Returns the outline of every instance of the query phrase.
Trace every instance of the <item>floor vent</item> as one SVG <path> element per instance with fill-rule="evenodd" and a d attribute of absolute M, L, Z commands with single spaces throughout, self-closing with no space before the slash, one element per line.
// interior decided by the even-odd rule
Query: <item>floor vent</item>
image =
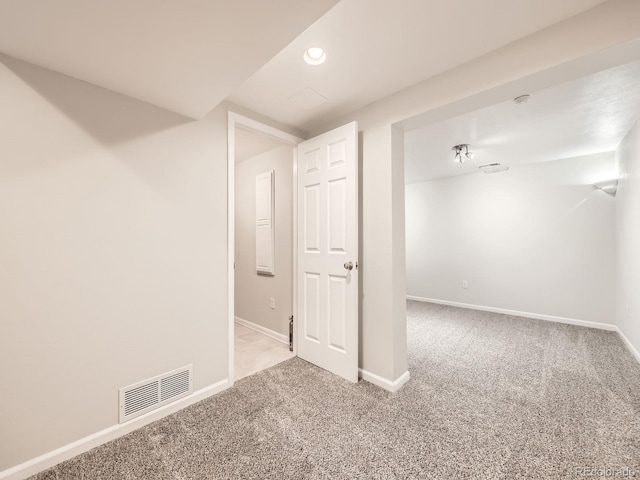
<path fill-rule="evenodd" d="M 192 381 L 192 364 L 185 367 L 142 381 L 119 390 L 119 423 L 123 423 L 131 419 L 153 410 L 189 394 L 193 392 Z"/>

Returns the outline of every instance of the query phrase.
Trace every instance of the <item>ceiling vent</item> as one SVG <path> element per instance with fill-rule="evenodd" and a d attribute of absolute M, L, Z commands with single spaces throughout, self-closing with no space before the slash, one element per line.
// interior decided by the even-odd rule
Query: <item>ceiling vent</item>
<path fill-rule="evenodd" d="M 509 170 L 509 166 L 504 166 L 499 163 L 490 163 L 488 164 L 484 164 L 479 166 L 478 168 L 485 173 L 496 173 L 505 171 Z"/>
<path fill-rule="evenodd" d="M 192 365 L 184 367 L 119 389 L 119 423 L 125 422 L 192 393 L 193 389 L 192 382 Z"/>
<path fill-rule="evenodd" d="M 288 98 L 287 103 L 291 106 L 301 111 L 309 111 L 327 102 L 329 100 L 310 87 L 307 87 Z"/>

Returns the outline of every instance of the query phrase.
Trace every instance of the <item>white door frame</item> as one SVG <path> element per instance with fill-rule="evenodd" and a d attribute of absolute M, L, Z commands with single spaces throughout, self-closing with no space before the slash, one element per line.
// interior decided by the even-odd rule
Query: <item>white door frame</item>
<path fill-rule="evenodd" d="M 239 126 L 267 135 L 293 147 L 292 166 L 293 170 L 292 221 L 293 246 L 292 257 L 293 264 L 292 293 L 292 313 L 297 320 L 297 300 L 296 296 L 297 274 L 297 169 L 297 151 L 296 147 L 303 139 L 290 134 L 245 116 L 229 111 L 228 116 L 228 165 L 227 226 L 228 236 L 227 241 L 228 267 L 228 353 L 228 376 L 229 386 L 233 386 L 235 381 L 234 362 L 235 283 L 235 271 L 234 267 L 235 257 L 235 128 Z M 293 353 L 297 356 L 297 322 L 294 320 L 294 348 Z"/>

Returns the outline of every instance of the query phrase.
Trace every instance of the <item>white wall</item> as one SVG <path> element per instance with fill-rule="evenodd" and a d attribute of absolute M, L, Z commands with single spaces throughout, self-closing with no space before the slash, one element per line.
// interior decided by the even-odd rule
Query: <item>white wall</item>
<path fill-rule="evenodd" d="M 392 149 L 392 144 L 402 152 L 402 142 L 394 142 L 391 129 L 384 126 L 380 128 L 367 128 L 360 133 L 359 144 L 360 152 L 359 193 L 360 197 L 359 224 L 360 243 L 359 248 L 360 302 L 360 322 L 359 367 L 363 370 L 364 378 L 374 381 L 383 379 L 377 384 L 390 389 L 393 382 L 407 372 L 406 339 L 406 307 L 404 283 L 404 216 L 399 214 L 392 219 L 392 212 L 400 205 L 404 210 L 404 202 L 394 202 L 391 179 L 403 183 L 403 169 L 394 169 L 389 153 Z M 403 245 L 394 250 L 394 242 L 399 235 Z M 396 318 L 405 318 L 404 322 L 395 322 Z"/>
<path fill-rule="evenodd" d="M 613 178 L 615 174 L 613 154 L 609 153 L 512 167 L 508 172 L 492 174 L 477 173 L 406 185 L 407 292 L 410 296 L 587 321 L 615 324 L 615 199 L 591 186 L 594 182 Z M 461 288 L 463 280 L 468 282 L 468 289 Z"/>
<path fill-rule="evenodd" d="M 618 169 L 619 183 L 617 198 L 617 314 L 617 321 L 618 327 L 632 345 L 636 352 L 636 356 L 640 359 L 640 293 L 640 122 L 638 120 L 616 150 L 616 164 Z"/>
<path fill-rule="evenodd" d="M 226 110 L 220 107 L 198 122 L 5 56 L 0 56 L 0 316 L 2 328 L 0 334 L 0 471 L 118 423 L 118 388 L 187 364 L 193 364 L 194 386 L 198 390 L 228 378 L 226 242 Z"/>
<path fill-rule="evenodd" d="M 282 146 L 236 164 L 235 191 L 236 230 L 235 243 L 235 316 L 288 337 L 288 318 L 292 313 L 292 229 L 293 149 L 289 146 Z M 258 275 L 256 271 L 255 230 L 255 176 L 270 170 L 275 170 L 275 223 L 275 276 Z M 270 298 L 275 298 L 275 309 L 270 309 Z"/>

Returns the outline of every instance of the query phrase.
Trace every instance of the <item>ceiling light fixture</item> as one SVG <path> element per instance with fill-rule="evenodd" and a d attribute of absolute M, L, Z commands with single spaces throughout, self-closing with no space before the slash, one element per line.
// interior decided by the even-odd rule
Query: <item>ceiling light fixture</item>
<path fill-rule="evenodd" d="M 319 47 L 311 47 L 306 50 L 304 54 L 304 59 L 307 64 L 312 65 L 319 65 L 325 62 L 327 56 L 325 51 Z"/>
<path fill-rule="evenodd" d="M 610 180 L 597 183 L 594 184 L 594 187 L 610 195 L 615 197 L 617 192 L 618 182 L 617 178 L 612 180 Z"/>
<path fill-rule="evenodd" d="M 455 153 L 455 161 L 456 161 L 462 164 L 467 159 L 471 160 L 475 157 L 475 153 L 469 151 L 469 144 L 458 144 L 460 145 L 453 146 L 452 149 Z"/>

